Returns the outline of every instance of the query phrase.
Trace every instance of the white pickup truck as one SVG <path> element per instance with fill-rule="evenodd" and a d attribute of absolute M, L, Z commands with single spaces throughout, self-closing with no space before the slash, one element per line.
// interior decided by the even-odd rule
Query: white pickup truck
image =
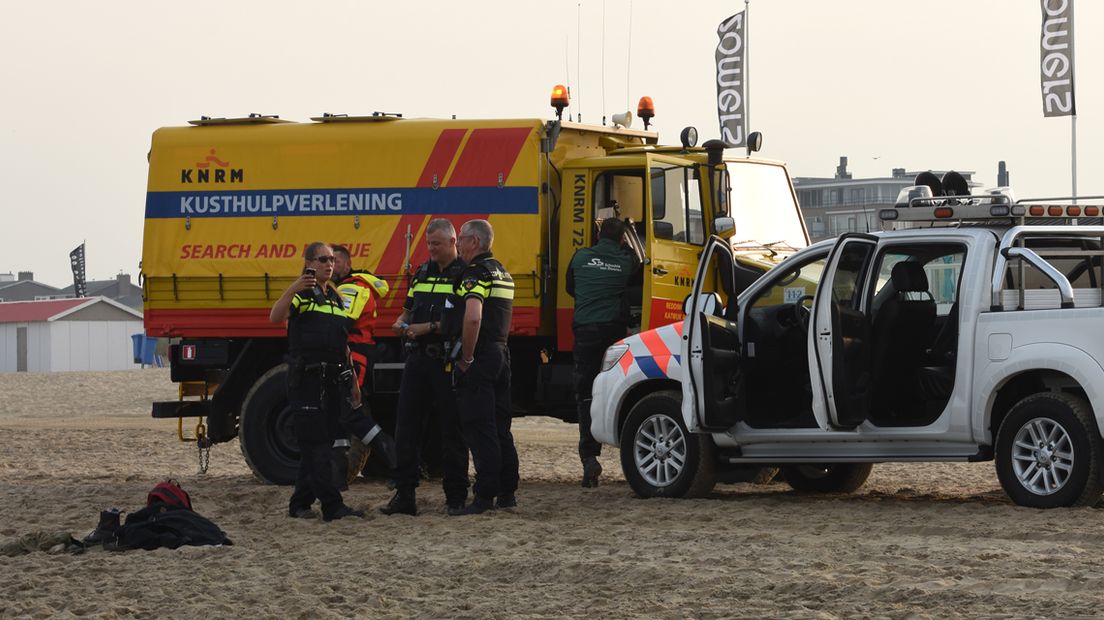
<path fill-rule="evenodd" d="M 609 348 L 594 388 L 592 433 L 599 441 L 619 447 L 623 471 L 634 492 L 642 496 L 693 496 L 708 493 L 718 480 L 780 474 L 795 490 L 850 493 L 864 484 L 874 462 L 994 460 L 1001 485 L 1015 504 L 1043 508 L 1093 504 L 1101 499 L 1104 414 L 1104 227 L 1099 206 L 1012 200 L 996 195 L 919 200 L 881 213 L 883 221 L 908 221 L 910 228 L 867 234 L 846 234 L 799 251 L 742 290 L 730 242 L 713 236 L 704 248 L 684 321 L 629 337 Z"/>

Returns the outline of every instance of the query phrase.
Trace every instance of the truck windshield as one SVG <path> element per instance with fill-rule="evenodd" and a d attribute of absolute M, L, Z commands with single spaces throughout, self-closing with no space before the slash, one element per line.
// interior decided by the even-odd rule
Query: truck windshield
<path fill-rule="evenodd" d="M 747 161 L 726 161 L 728 176 L 730 214 L 734 218 L 736 232 L 733 243 L 748 242 L 802 248 L 808 245 L 807 238 L 801 215 L 784 168 L 780 166 Z"/>

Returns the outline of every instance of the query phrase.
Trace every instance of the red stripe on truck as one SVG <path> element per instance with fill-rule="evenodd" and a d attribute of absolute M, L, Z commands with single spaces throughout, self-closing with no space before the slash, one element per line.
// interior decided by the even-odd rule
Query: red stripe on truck
<path fill-rule="evenodd" d="M 473 130 L 448 181 L 449 187 L 483 187 L 498 185 L 500 172 L 504 183 L 507 180 L 529 135 L 534 130 L 528 126 L 518 128 L 486 128 Z"/>
<path fill-rule="evenodd" d="M 467 130 L 463 129 L 448 129 L 442 131 L 432 151 L 420 176 L 417 186 L 421 188 L 433 186 L 433 176 L 437 175 L 438 185 L 444 185 L 445 177 L 449 167 L 454 159 L 458 148 Z"/>

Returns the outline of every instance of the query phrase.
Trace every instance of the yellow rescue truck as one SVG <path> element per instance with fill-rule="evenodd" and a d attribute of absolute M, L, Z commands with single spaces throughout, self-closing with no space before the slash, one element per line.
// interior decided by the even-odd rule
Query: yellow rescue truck
<path fill-rule="evenodd" d="M 808 239 L 787 170 L 781 162 L 725 154 L 718 140 L 697 148 L 695 130 L 686 129 L 680 146 L 659 146 L 656 132 L 613 126 L 592 126 L 560 120 L 511 120 L 407 119 L 391 113 L 360 117 L 328 115 L 297 123 L 259 114 L 239 119 L 203 119 L 155 131 L 151 148 L 142 263 L 145 327 L 149 336 L 170 338 L 171 377 L 181 386 L 181 400 L 153 403 L 153 417 L 172 418 L 186 419 L 198 418 L 195 440 L 203 447 L 239 438 L 243 454 L 258 479 L 279 485 L 294 482 L 298 456 L 285 395 L 285 331 L 267 320 L 272 303 L 300 272 L 304 245 L 319 239 L 348 246 L 356 269 L 366 269 L 388 281 L 391 293 L 380 302 L 377 332 L 381 359 L 374 369 L 373 414 L 392 421 L 404 350 L 389 328 L 401 311 L 410 274 L 428 257 L 423 237 L 430 218 L 446 217 L 457 226 L 470 219 L 487 218 L 496 230 L 494 252 L 514 277 L 516 292 L 510 341 L 516 413 L 575 419 L 571 388 L 572 300 L 564 291 L 564 274 L 574 251 L 596 241 L 596 220 L 614 216 L 629 221 L 631 242 L 644 264 L 643 285 L 630 292 L 636 328 L 645 330 L 680 320 L 703 244 L 711 233 L 735 228 L 734 243 L 751 279 L 771 266 L 777 253 L 806 246 Z"/>

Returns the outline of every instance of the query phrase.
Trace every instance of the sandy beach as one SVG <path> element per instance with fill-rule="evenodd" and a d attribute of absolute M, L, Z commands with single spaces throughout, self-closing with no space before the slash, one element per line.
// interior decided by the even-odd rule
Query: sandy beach
<path fill-rule="evenodd" d="M 865 487 L 849 496 L 796 495 L 785 484 L 718 486 L 711 498 L 696 500 L 635 499 L 620 475 L 617 454 L 605 449 L 603 483 L 596 491 L 579 488 L 574 427 L 543 418 L 516 420 L 515 431 L 523 468 L 518 508 L 478 517 L 448 518 L 443 513 L 443 496 L 436 482 L 419 488 L 419 517 L 384 517 L 374 510 L 390 496 L 384 484 L 359 479 L 345 496 L 348 504 L 370 510 L 367 519 L 325 523 L 285 517 L 288 489 L 259 484 L 252 478 L 235 441 L 213 447 L 209 472 L 199 476 L 195 446 L 177 442 L 175 421 L 149 418 L 149 401 L 176 396 L 166 370 L 0 376 L 0 544 L 37 530 L 65 530 L 80 538 L 93 528 L 101 508 L 140 509 L 149 488 L 168 475 L 177 478 L 190 493 L 196 510 L 224 528 L 235 545 L 117 553 L 92 550 L 78 555 L 37 553 L 0 559 L 0 617 L 344 617 L 511 618 L 520 617 L 793 618 L 1104 617 L 1104 511 L 1088 508 L 1039 511 L 1013 506 L 999 489 L 991 463 L 878 465 Z"/>

